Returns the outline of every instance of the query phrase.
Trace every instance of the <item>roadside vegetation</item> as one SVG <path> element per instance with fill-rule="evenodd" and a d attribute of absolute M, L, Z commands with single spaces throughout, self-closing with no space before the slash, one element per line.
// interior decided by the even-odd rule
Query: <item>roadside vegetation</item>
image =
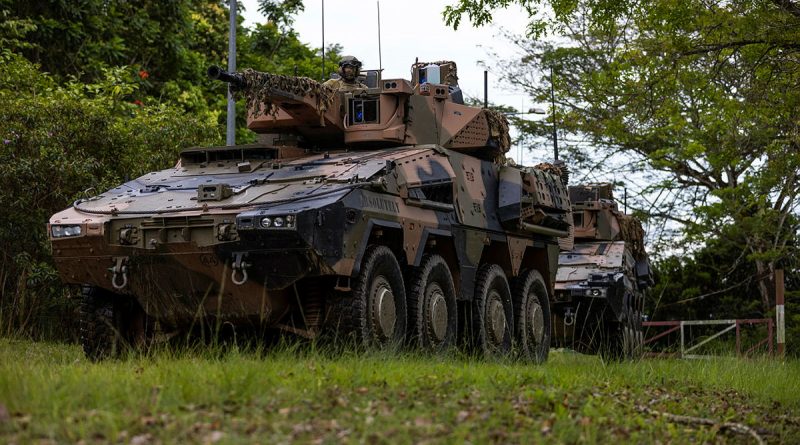
<path fill-rule="evenodd" d="M 438 358 L 416 355 L 364 355 L 338 351 L 334 354 L 312 346 L 282 345 L 269 350 L 243 350 L 238 348 L 204 347 L 181 352 L 166 351 L 96 364 L 86 360 L 78 346 L 0 339 L 0 443 L 28 443 L 40 441 L 99 443 L 290 443 L 435 443 L 468 441 L 474 443 L 590 442 L 667 443 L 705 442 L 754 443 L 757 437 L 771 443 L 790 443 L 800 435 L 800 395 L 795 384 L 800 376 L 800 363 L 792 361 L 720 359 L 696 361 L 647 360 L 631 363 L 604 363 L 596 357 L 555 350 L 546 366 L 488 362 L 461 355 Z"/>

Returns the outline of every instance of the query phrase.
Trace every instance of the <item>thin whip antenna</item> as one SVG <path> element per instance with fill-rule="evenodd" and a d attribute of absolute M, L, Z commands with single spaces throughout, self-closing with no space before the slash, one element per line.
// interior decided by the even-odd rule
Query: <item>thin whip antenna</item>
<path fill-rule="evenodd" d="M 378 39 L 379 61 L 379 70 L 382 70 L 382 63 L 381 40 L 381 31 L 380 8 L 380 1 L 377 1 L 377 10 L 378 32 Z"/>
<path fill-rule="evenodd" d="M 229 5 L 229 39 L 228 62 L 228 71 L 232 73 L 236 71 L 236 35 L 237 13 L 237 0 L 230 0 Z M 226 126 L 226 145 L 231 146 L 235 145 L 235 131 L 236 105 L 229 87 L 228 87 Z"/>
<path fill-rule="evenodd" d="M 322 21 L 321 25 L 322 31 L 322 56 L 321 77 L 321 81 L 325 81 L 325 15 L 324 0 L 321 0 L 322 8 L 322 17 L 321 21 Z"/>

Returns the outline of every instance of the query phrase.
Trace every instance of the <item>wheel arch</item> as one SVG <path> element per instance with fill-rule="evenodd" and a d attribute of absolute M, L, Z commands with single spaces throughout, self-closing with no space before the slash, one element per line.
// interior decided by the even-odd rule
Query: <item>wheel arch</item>
<path fill-rule="evenodd" d="M 379 244 L 387 246 L 398 259 L 404 258 L 405 254 L 403 250 L 403 231 L 400 223 L 392 221 L 375 219 L 371 219 L 367 224 L 366 229 L 362 235 L 357 254 L 354 260 L 351 276 L 354 277 L 360 273 L 364 256 L 368 247 L 373 244 Z"/>
<path fill-rule="evenodd" d="M 554 297 L 554 289 L 556 273 L 558 268 L 558 260 L 559 248 L 557 244 L 535 244 L 526 249 L 520 266 L 520 272 L 524 270 L 536 270 L 541 274 L 547 288 L 548 298 L 552 301 Z"/>
<path fill-rule="evenodd" d="M 421 242 L 417 251 L 417 255 L 412 266 L 417 267 L 421 264 L 422 259 L 425 254 L 438 254 L 444 259 L 450 271 L 454 284 L 457 297 L 462 294 L 461 269 L 456 247 L 455 240 L 451 231 L 442 229 L 432 229 L 426 228 L 423 233 Z"/>

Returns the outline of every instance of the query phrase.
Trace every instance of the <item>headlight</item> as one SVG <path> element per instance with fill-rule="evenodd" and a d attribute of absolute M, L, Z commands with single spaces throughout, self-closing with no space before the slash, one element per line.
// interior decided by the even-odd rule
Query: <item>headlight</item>
<path fill-rule="evenodd" d="M 604 289 L 601 289 L 595 288 L 593 289 L 588 289 L 586 292 L 587 296 L 594 297 L 604 297 L 605 292 Z"/>
<path fill-rule="evenodd" d="M 53 238 L 59 238 L 80 236 L 82 233 L 82 229 L 80 225 L 51 225 L 51 234 Z"/>
<path fill-rule="evenodd" d="M 261 225 L 263 228 L 280 229 L 294 229 L 296 224 L 296 217 L 293 215 L 278 215 L 280 216 L 263 217 L 261 220 Z"/>

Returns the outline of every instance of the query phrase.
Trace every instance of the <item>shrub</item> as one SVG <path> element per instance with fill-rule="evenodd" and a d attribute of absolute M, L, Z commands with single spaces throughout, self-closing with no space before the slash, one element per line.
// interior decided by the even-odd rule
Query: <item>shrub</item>
<path fill-rule="evenodd" d="M 70 291 L 61 286 L 53 265 L 45 226 L 50 215 L 67 207 L 87 189 L 102 191 L 129 178 L 173 165 L 181 148 L 218 142 L 217 117 L 210 113 L 203 115 L 187 115 L 175 107 L 148 99 L 144 103 L 132 100 L 138 88 L 134 71 L 123 68 L 108 69 L 102 82 L 86 85 L 75 81 L 59 86 L 53 78 L 22 57 L 6 51 L 0 54 L 0 210 L 0 335 L 16 334 L 37 337 L 49 337 L 52 332 L 68 333 L 69 329 L 51 329 L 72 321 L 75 304 L 69 300 Z"/>

